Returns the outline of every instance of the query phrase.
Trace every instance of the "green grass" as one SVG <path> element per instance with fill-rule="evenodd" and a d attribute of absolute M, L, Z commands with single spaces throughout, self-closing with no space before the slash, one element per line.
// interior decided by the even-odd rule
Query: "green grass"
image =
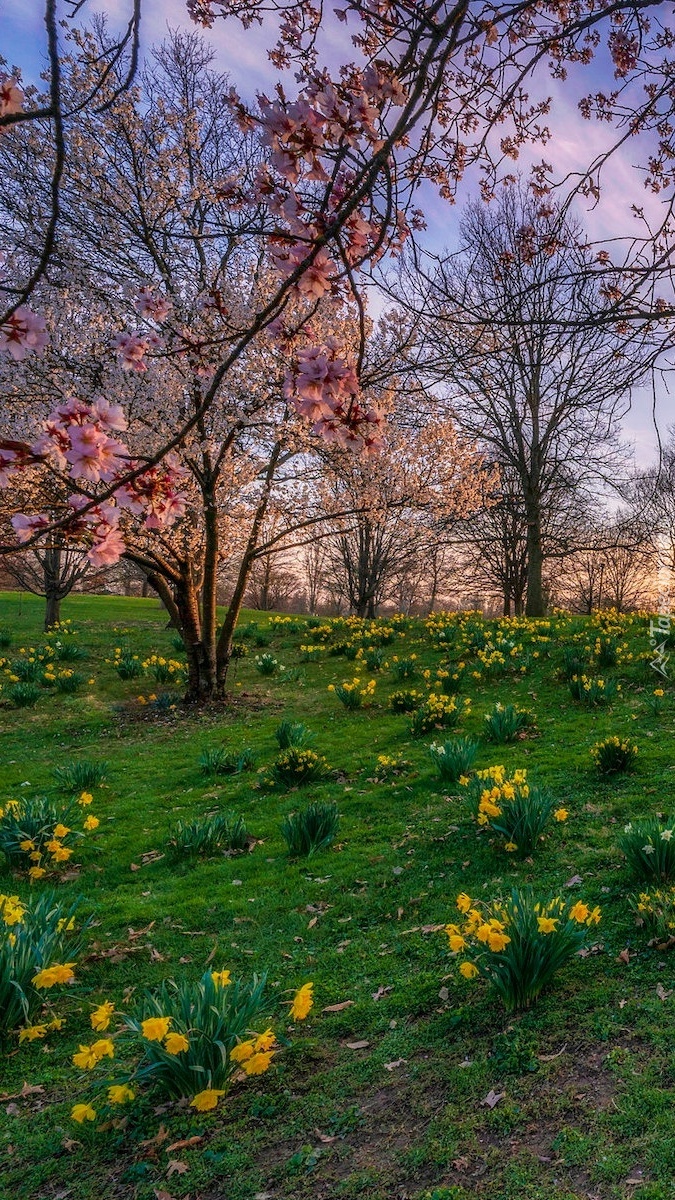
<path fill-rule="evenodd" d="M 243 614 L 270 642 L 270 652 L 300 678 L 261 677 L 251 656 L 237 661 L 227 704 L 201 713 L 182 709 L 178 687 L 157 684 L 152 675 L 123 682 L 110 662 L 116 647 L 179 659 L 164 613 L 153 600 L 77 596 L 62 606 L 86 652 L 86 684 L 72 696 L 43 689 L 34 709 L 2 703 L 10 684 L 0 670 L 0 802 L 29 793 L 55 795 L 54 766 L 73 761 L 107 762 L 107 786 L 93 789 L 99 828 L 80 845 L 57 892 L 67 906 L 80 895 L 82 912 L 93 916 L 73 986 L 52 999 L 67 1025 L 44 1040 L 8 1047 L 0 1083 L 0 1197 L 100 1200 L 104 1197 L 252 1200 L 260 1192 L 285 1200 L 575 1200 L 673 1200 L 675 1165 L 675 992 L 670 997 L 675 962 L 636 928 L 626 897 L 635 890 L 622 863 L 617 838 L 628 820 L 672 810 L 675 702 L 667 689 L 661 714 L 649 713 L 645 700 L 660 680 L 635 661 L 599 672 L 623 687 L 609 707 L 587 709 L 573 703 L 559 670 L 564 646 L 593 647 L 598 625 L 561 618 L 544 643 L 522 628 L 512 636 L 536 657 L 524 674 L 476 681 L 476 652 L 447 649 L 414 621 L 387 646 L 371 706 L 348 712 L 326 688 L 355 675 L 353 658 L 326 655 L 301 663 L 307 625 L 298 617 L 293 633 L 264 614 Z M 235 1085 L 212 1114 L 146 1097 L 125 1112 L 127 1125 L 102 1131 L 70 1122 L 71 1103 L 90 1095 L 89 1082 L 70 1063 L 80 1042 L 91 1041 L 90 1010 L 105 998 L 117 1003 L 169 977 L 198 980 L 211 963 L 246 978 L 268 972 L 272 1027 L 287 1041 L 268 1074 Z M 531 860 L 513 861 L 474 822 L 457 786 L 440 781 L 427 747 L 445 734 L 411 738 L 408 715 L 391 713 L 387 697 L 399 687 L 390 661 L 416 655 L 416 688 L 442 665 L 468 663 L 459 697 L 473 701 L 459 734 L 481 738 L 485 715 L 497 701 L 531 709 L 537 719 L 537 735 L 500 747 L 481 742 L 475 766 L 525 767 L 570 813 Z M 460 978 L 441 927 L 453 918 L 459 890 L 488 900 L 529 884 L 602 905 L 594 954 L 573 961 L 531 1011 L 509 1018 L 483 985 Z M 257 844 L 249 854 L 178 863 L 164 854 L 171 827 L 221 809 L 241 814 Z M 327 779 L 294 792 L 264 782 L 279 749 L 274 734 L 283 719 L 303 722 L 317 733 L 311 747 L 331 764 Z M 342 820 L 335 845 L 309 860 L 290 860 L 279 828 L 285 816 L 315 800 L 337 802 Z M 5 658 L 44 643 L 39 600 L 0 593 L 0 625 L 13 636 Z M 593 743 L 612 734 L 631 737 L 641 749 L 633 775 L 599 779 L 588 753 Z M 199 755 L 215 745 L 236 751 L 252 746 L 258 771 L 205 779 Z M 287 1003 L 300 983 L 314 981 L 316 1004 L 306 1023 L 289 1028 Z M 635 655 L 649 650 L 646 621 L 636 617 L 622 635 Z M 377 783 L 377 754 L 402 756 L 410 765 L 402 774 Z M 0 865 L 0 892 L 29 894 L 26 879 Z M 494 1108 L 481 1103 L 490 1092 L 504 1095 Z M 169 701 L 138 703 L 161 691 Z M 20 1097 L 24 1083 L 43 1089 Z M 338 1013 L 321 1010 L 352 1000 Z M 188 1167 L 169 1172 L 172 1159 Z"/>

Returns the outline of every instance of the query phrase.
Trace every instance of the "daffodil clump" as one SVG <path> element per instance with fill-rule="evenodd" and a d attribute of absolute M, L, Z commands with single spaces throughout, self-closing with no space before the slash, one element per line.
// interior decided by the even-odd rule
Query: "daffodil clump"
<path fill-rule="evenodd" d="M 271 767 L 271 782 L 288 786 L 297 786 L 314 782 L 325 777 L 329 770 L 329 765 L 325 757 L 310 749 L 292 746 L 278 755 Z"/>
<path fill-rule="evenodd" d="M 442 744 L 432 743 L 429 748 L 429 754 L 442 780 L 448 782 L 456 783 L 470 771 L 479 748 L 479 742 L 467 737 L 451 739 Z"/>
<path fill-rule="evenodd" d="M 529 890 L 514 890 L 505 901 L 488 904 L 473 900 L 465 893 L 459 894 L 456 903 L 460 918 L 446 927 L 451 955 L 456 956 L 460 973 L 465 979 L 485 978 L 500 997 L 508 1011 L 528 1008 L 533 1004 L 558 970 L 583 947 L 592 928 L 600 921 L 601 913 L 598 907 L 592 909 L 582 901 L 568 902 L 558 896 L 542 899 Z"/>
<path fill-rule="evenodd" d="M 338 685 L 329 685 L 328 690 L 336 695 L 345 708 L 352 710 L 362 707 L 372 701 L 376 686 L 376 681 L 372 679 L 362 686 L 360 677 L 356 676 L 351 681 L 347 680 Z"/>
<path fill-rule="evenodd" d="M 72 1106 L 71 1117 L 77 1124 L 111 1116 L 114 1111 L 133 1102 L 137 1096 L 151 1089 L 167 1098 L 189 1098 L 190 1107 L 201 1113 L 215 1109 L 233 1081 L 267 1072 L 280 1048 L 274 1031 L 269 1027 L 257 1032 L 254 1027 L 265 1006 L 265 977 L 254 976 L 250 983 L 232 980 L 229 969 L 207 971 L 198 982 L 165 981 L 155 992 L 147 993 L 135 1013 L 118 1012 L 111 1001 L 103 1001 L 89 1015 L 93 1033 L 100 1035 L 81 1045 L 73 1057 L 73 1065 L 88 1077 L 97 1094 Z M 313 983 L 306 983 L 299 989 L 290 1005 L 289 1016 L 292 1021 L 304 1020 L 313 1006 Z"/>
<path fill-rule="evenodd" d="M 646 929 L 651 935 L 651 940 L 658 943 L 665 943 L 665 948 L 675 945 L 675 886 L 670 888 L 652 889 L 648 892 L 641 892 L 638 897 L 628 897 L 628 903 L 635 915 L 637 925 Z"/>
<path fill-rule="evenodd" d="M 113 653 L 113 657 L 105 659 L 106 664 L 111 665 L 119 676 L 123 681 L 137 678 L 143 674 L 143 665 L 139 655 L 135 653 L 128 647 L 115 647 Z"/>
<path fill-rule="evenodd" d="M 628 771 L 632 769 L 638 754 L 638 746 L 627 738 L 621 739 L 615 735 L 607 738 L 595 744 L 590 751 L 591 757 L 598 771 L 603 774 L 614 774 Z"/>
<path fill-rule="evenodd" d="M 255 657 L 254 664 L 257 671 L 263 676 L 268 677 L 275 675 L 284 669 L 283 666 L 275 656 L 270 653 L 264 653 Z"/>
<path fill-rule="evenodd" d="M 414 653 L 406 657 L 401 658 L 397 655 L 393 655 L 390 660 L 393 674 L 395 678 L 400 681 L 406 680 L 414 677 L 417 673 L 417 655 Z"/>
<path fill-rule="evenodd" d="M 153 654 L 141 663 L 144 671 L 151 671 L 157 683 L 163 684 L 170 683 L 183 684 L 187 673 L 185 664 L 180 661 Z"/>
<path fill-rule="evenodd" d="M 529 710 L 523 709 L 511 704 L 504 705 L 496 701 L 493 710 L 485 715 L 485 733 L 488 739 L 498 744 L 508 743 L 523 735 L 525 731 L 535 725 L 535 717 Z"/>
<path fill-rule="evenodd" d="M 435 693 L 431 692 L 423 704 L 418 707 L 413 714 L 410 726 L 410 732 L 413 737 L 420 737 L 430 732 L 435 728 L 456 728 L 464 717 L 469 716 L 471 711 L 471 700 L 467 697 L 460 703 L 457 698 L 443 693 Z"/>
<path fill-rule="evenodd" d="M 299 648 L 299 657 L 301 662 L 305 662 L 320 661 L 325 655 L 325 646 L 322 644 L 306 644 L 302 643 Z"/>
<path fill-rule="evenodd" d="M 524 857 L 531 855 L 539 844 L 550 817 L 562 824 L 568 817 L 568 810 L 561 806 L 557 807 L 554 798 L 540 787 L 528 783 L 526 769 L 520 769 L 507 776 L 505 766 L 499 765 L 477 772 L 471 777 L 461 776 L 459 782 L 466 787 L 478 826 L 489 828 L 503 839 L 505 851 Z"/>
<path fill-rule="evenodd" d="M 19 1042 L 43 1039 L 51 1029 L 59 1029 L 63 1023 L 46 1005 L 48 991 L 74 982 L 75 957 L 79 949 L 79 936 L 75 931 L 75 906 L 67 908 L 54 899 L 54 895 L 43 895 L 37 900 L 22 901 L 17 895 L 0 894 L 0 1039 L 5 1040 L 12 1031 L 19 1030 Z"/>
<path fill-rule="evenodd" d="M 663 709 L 663 702 L 665 691 L 663 687 L 656 687 L 646 698 L 646 705 L 649 711 L 655 716 L 660 715 Z"/>
<path fill-rule="evenodd" d="M 634 878 L 662 882 L 675 879 L 675 817 L 664 823 L 656 817 L 652 817 L 628 823 L 624 828 L 623 833 L 619 840 L 619 846 L 625 857 L 627 865 Z"/>
<path fill-rule="evenodd" d="M 100 823 L 98 818 L 91 814 L 84 815 L 83 811 L 92 801 L 91 793 L 83 792 L 78 799 L 65 805 L 42 797 L 8 800 L 0 809 L 0 849 L 11 867 L 25 871 L 32 882 L 55 875 L 69 863 L 78 840 L 97 829 Z"/>
<path fill-rule="evenodd" d="M 611 678 L 606 680 L 601 677 L 593 677 L 582 674 L 574 674 L 569 682 L 569 688 L 573 699 L 579 703 L 592 707 L 608 705 L 615 699 L 617 692 L 621 690 L 621 685 Z"/>
<path fill-rule="evenodd" d="M 389 698 L 389 703 L 391 710 L 395 713 L 407 713 L 412 712 L 420 706 L 424 698 L 424 693 L 418 689 L 410 688 L 408 689 L 399 689 L 392 692 Z"/>
<path fill-rule="evenodd" d="M 375 773 L 378 779 L 390 778 L 403 773 L 410 764 L 401 755 L 396 755 L 378 754 L 376 762 L 376 769 Z"/>

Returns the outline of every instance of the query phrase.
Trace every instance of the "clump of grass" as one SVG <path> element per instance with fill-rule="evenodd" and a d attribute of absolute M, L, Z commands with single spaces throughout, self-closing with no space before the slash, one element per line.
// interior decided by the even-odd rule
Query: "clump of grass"
<path fill-rule="evenodd" d="M 467 737 L 450 739 L 442 744 L 433 743 L 429 748 L 429 752 L 442 780 L 454 783 L 469 772 L 475 760 L 479 747 L 479 742 Z"/>
<path fill-rule="evenodd" d="M 7 694 L 11 702 L 18 708 L 34 707 L 41 695 L 40 689 L 35 683 L 27 682 L 19 682 L 14 684 L 8 689 Z"/>
<path fill-rule="evenodd" d="M 0 649 L 8 649 L 12 642 L 12 634 L 6 627 L 0 627 Z"/>
<path fill-rule="evenodd" d="M 168 843 L 169 852 L 176 858 L 204 857 L 221 853 L 230 853 L 241 852 L 247 849 L 251 840 L 243 818 L 228 814 L 217 813 L 195 818 L 189 821 L 178 821 L 170 832 Z"/>
<path fill-rule="evenodd" d="M 310 857 L 319 852 L 328 848 L 334 840 L 339 826 L 339 812 L 336 804 L 332 802 L 310 804 L 305 810 L 288 815 L 282 823 L 281 832 L 287 844 L 290 857 Z"/>
<path fill-rule="evenodd" d="M 485 730 L 488 740 L 498 744 L 504 744 L 514 741 L 520 733 L 534 725 L 534 715 L 527 710 L 521 709 L 511 704 L 503 705 L 497 701 L 492 711 L 485 716 Z"/>
<path fill-rule="evenodd" d="M 224 748 L 208 748 L 200 754 L 199 765 L 202 774 L 211 776 L 232 775 L 240 773 L 253 767 L 256 760 L 255 751 L 250 747 L 244 747 L 241 751 L 228 750 Z"/>
<path fill-rule="evenodd" d="M 280 749 L 285 750 L 291 747 L 305 747 L 315 740 L 315 735 L 303 722 L 295 722 L 289 719 L 283 719 L 277 728 L 274 735 Z"/>
<path fill-rule="evenodd" d="M 63 791 L 73 794 L 99 786 L 107 780 L 108 762 L 93 763 L 85 760 L 74 760 L 69 763 L 53 768 L 53 775 L 59 788 Z"/>
<path fill-rule="evenodd" d="M 628 823 L 619 839 L 619 846 L 625 857 L 628 868 L 635 879 L 659 882 L 675 880 L 675 818 L 664 825 L 656 816 Z"/>
<path fill-rule="evenodd" d="M 326 776 L 329 768 L 327 760 L 310 749 L 291 746 L 277 757 L 271 768 L 273 780 L 277 783 L 288 786 L 299 786 L 318 781 Z"/>
<path fill-rule="evenodd" d="M 627 739 L 621 739 L 615 735 L 607 738 L 593 746 L 590 753 L 594 763 L 599 772 L 606 775 L 627 772 L 633 768 L 638 754 L 638 746 Z"/>

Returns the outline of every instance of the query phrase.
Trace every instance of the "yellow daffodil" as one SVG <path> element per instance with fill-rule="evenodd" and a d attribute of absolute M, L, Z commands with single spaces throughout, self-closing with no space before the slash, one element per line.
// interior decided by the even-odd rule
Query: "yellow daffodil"
<path fill-rule="evenodd" d="M 151 1017 L 141 1022 L 143 1036 L 150 1041 L 163 1041 L 169 1031 L 171 1021 L 171 1017 Z"/>
<path fill-rule="evenodd" d="M 96 1110 L 89 1104 L 81 1103 L 73 1106 L 71 1113 L 71 1119 L 81 1124 L 86 1121 L 94 1121 L 96 1118 Z"/>
<path fill-rule="evenodd" d="M 461 975 L 467 979 L 472 979 L 479 975 L 479 969 L 473 963 L 466 961 L 461 963 L 459 969 Z"/>
<path fill-rule="evenodd" d="M 168 1053 L 174 1055 L 187 1051 L 189 1048 L 189 1040 L 183 1034 L 176 1032 L 170 1032 L 167 1036 L 164 1042 L 164 1046 Z"/>
<path fill-rule="evenodd" d="M 106 1001 L 100 1005 L 91 1013 L 90 1018 L 92 1029 L 103 1032 L 108 1029 L 114 1008 L 114 1003 Z"/>
<path fill-rule="evenodd" d="M 297 991 L 292 1004 L 290 1012 L 291 1019 L 296 1020 L 304 1020 L 307 1016 L 313 1005 L 313 989 L 314 985 L 310 982 L 305 984 Z"/>
<path fill-rule="evenodd" d="M 189 1105 L 200 1112 L 212 1110 L 216 1107 L 220 1098 L 224 1094 L 223 1090 L 209 1088 L 202 1091 L 194 1096 Z"/>

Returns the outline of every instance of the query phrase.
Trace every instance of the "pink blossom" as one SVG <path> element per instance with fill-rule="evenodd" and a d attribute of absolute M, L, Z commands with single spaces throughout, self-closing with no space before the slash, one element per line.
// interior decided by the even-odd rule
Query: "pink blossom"
<path fill-rule="evenodd" d="M 142 286 L 139 291 L 135 303 L 136 308 L 140 316 L 144 318 L 151 318 L 159 323 L 166 320 L 172 309 L 172 303 L 168 298 L 156 295 L 151 286 Z"/>
<path fill-rule="evenodd" d="M 156 335 L 150 334 L 145 335 L 138 333 L 120 333 L 113 339 L 113 346 L 117 353 L 123 370 L 132 370 L 139 373 L 147 371 L 147 364 L 144 360 L 146 355 L 151 348 L 156 348 L 161 344 Z"/>
<path fill-rule="evenodd" d="M 104 527 L 101 527 L 101 532 L 97 532 L 96 539 L 88 552 L 87 557 L 93 567 L 102 567 L 112 565 L 119 561 L 125 549 L 125 544 L 123 536 L 117 528 L 109 528 L 103 531 Z"/>
<path fill-rule="evenodd" d="M 71 472 L 74 477 L 82 477 L 96 483 L 101 479 L 110 479 L 114 471 L 122 465 L 121 456 L 125 454 L 125 447 L 109 437 L 94 425 L 72 425 L 69 430 L 70 440 L 70 447 L 64 456 L 71 467 Z"/>
<path fill-rule="evenodd" d="M 112 404 L 106 399 L 102 397 L 98 397 L 91 406 L 91 414 L 104 429 L 123 431 L 127 429 L 127 422 L 122 407 L 117 404 Z"/>
<path fill-rule="evenodd" d="M 11 518 L 11 523 L 15 531 L 18 542 L 23 543 L 29 541 L 35 531 L 42 528 L 47 527 L 50 523 L 50 519 L 48 515 L 44 513 L 29 515 L 18 513 Z"/>
<path fill-rule="evenodd" d="M 0 116 L 4 116 L 21 111 L 23 107 L 24 99 L 24 95 L 19 87 L 16 79 L 8 76 L 0 76 Z"/>
<path fill-rule="evenodd" d="M 16 466 L 18 462 L 18 456 L 16 452 L 9 449 L 0 449 L 0 487 L 6 487 L 16 473 Z"/>
<path fill-rule="evenodd" d="M 25 306 L 20 306 L 0 328 L 0 353 L 6 353 L 16 361 L 21 361 L 30 353 L 41 349 L 48 344 L 48 339 L 44 319 Z"/>

